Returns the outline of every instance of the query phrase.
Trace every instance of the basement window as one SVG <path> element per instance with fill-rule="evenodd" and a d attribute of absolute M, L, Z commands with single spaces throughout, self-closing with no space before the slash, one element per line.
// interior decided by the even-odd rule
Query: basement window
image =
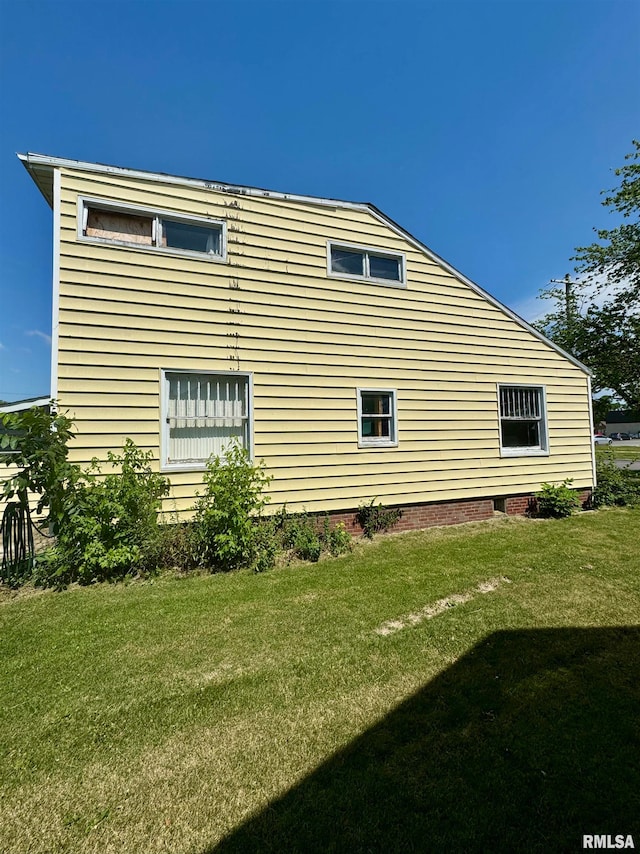
<path fill-rule="evenodd" d="M 397 417 L 396 394 L 395 390 L 383 389 L 366 389 L 358 388 L 357 392 L 358 412 L 358 446 L 362 448 L 369 447 L 392 447 L 397 445 Z"/>
<path fill-rule="evenodd" d="M 405 258 L 403 254 L 387 252 L 364 247 L 351 246 L 328 242 L 328 272 L 331 277 L 366 280 L 396 286 L 405 284 Z"/>
<path fill-rule="evenodd" d="M 174 371 L 162 371 L 162 391 L 163 469 L 202 469 L 211 456 L 220 456 L 225 449 L 236 442 L 250 453 L 250 374 Z"/>
<path fill-rule="evenodd" d="M 185 215 L 161 213 L 139 209 L 132 210 L 115 205 L 87 200 L 79 200 L 80 237 L 94 241 L 124 246 L 220 260 L 224 258 L 224 223 Z"/>
<path fill-rule="evenodd" d="M 544 386 L 519 385 L 515 386 L 499 385 L 500 432 L 501 452 L 502 456 L 511 456 L 548 454 L 548 447 L 545 396 Z"/>

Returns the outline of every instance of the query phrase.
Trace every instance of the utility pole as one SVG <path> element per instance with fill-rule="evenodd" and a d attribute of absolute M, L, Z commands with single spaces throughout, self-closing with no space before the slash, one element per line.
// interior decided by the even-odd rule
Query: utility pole
<path fill-rule="evenodd" d="M 564 284 L 565 288 L 565 315 L 567 330 L 569 330 L 572 316 L 572 309 L 571 305 L 572 301 L 572 283 L 570 278 L 570 274 L 566 273 L 563 280 L 550 279 L 551 283 Z"/>

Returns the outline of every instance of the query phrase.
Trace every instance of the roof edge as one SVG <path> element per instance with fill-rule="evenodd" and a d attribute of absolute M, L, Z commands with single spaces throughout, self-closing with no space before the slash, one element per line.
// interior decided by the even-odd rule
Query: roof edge
<path fill-rule="evenodd" d="M 118 175 L 153 182 L 160 181 L 180 186 L 195 186 L 200 188 L 222 192 L 291 201 L 297 201 L 331 207 L 342 207 L 350 209 L 367 209 L 372 206 L 368 203 L 326 198 L 308 195 L 278 192 L 262 188 L 173 175 L 168 173 L 156 172 L 82 161 L 27 152 L 27 154 L 17 153 L 18 157 L 37 183 L 34 173 L 38 168 L 66 168 L 104 174 Z"/>
<path fill-rule="evenodd" d="M 17 401 L 10 403 L 0 404 L 0 413 L 6 413 L 24 411 L 34 407 L 42 407 L 49 406 L 51 402 L 51 397 L 46 397 L 30 398 Z"/>

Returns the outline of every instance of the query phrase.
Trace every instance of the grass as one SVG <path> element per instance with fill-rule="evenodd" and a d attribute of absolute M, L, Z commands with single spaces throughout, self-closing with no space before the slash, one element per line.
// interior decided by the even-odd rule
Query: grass
<path fill-rule="evenodd" d="M 640 511 L 612 510 L 552 522 L 511 519 L 381 538 L 343 558 L 256 574 L 163 576 L 152 581 L 71 589 L 62 593 L 5 594 L 0 609 L 0 852 L 128 852 L 524 850 L 578 850 L 583 833 L 639 833 L 640 677 Z"/>
<path fill-rule="evenodd" d="M 596 446 L 596 455 L 599 456 L 607 455 L 613 453 L 613 459 L 631 461 L 636 461 L 640 460 L 640 447 L 624 444 L 620 445 L 614 445 L 606 446 L 604 445 Z"/>

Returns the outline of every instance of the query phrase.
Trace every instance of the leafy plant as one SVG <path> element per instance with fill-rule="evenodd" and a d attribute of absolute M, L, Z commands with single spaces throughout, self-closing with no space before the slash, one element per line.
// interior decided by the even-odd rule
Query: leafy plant
<path fill-rule="evenodd" d="M 324 528 L 322 536 L 322 545 L 329 551 L 332 556 L 338 556 L 351 550 L 352 546 L 352 535 L 347 531 L 343 521 L 331 528 L 329 516 L 325 514 L 324 521 Z"/>
<path fill-rule="evenodd" d="M 171 569 L 181 571 L 188 571 L 194 569 L 196 565 L 194 557 L 193 538 L 193 525 L 189 522 L 179 522 L 175 520 L 169 523 L 158 524 L 154 533 L 146 538 L 142 546 L 142 551 L 138 565 L 141 572 L 152 573 L 161 569 Z"/>
<path fill-rule="evenodd" d="M 169 481 L 150 467 L 151 451 L 143 452 L 128 438 L 120 454 L 108 452 L 108 460 L 116 470 L 104 476 L 96 459 L 66 493 L 56 545 L 37 561 L 36 578 L 39 583 L 60 586 L 76 581 L 83 583 L 120 578 L 144 568 L 143 557 L 147 548 L 156 541 L 158 534 L 158 514 L 162 497 L 168 493 Z"/>
<path fill-rule="evenodd" d="M 304 526 L 299 528 L 294 541 L 294 549 L 297 556 L 304 560 L 308 560 L 312 562 L 317 562 L 321 554 L 322 548 L 318 534 L 311 526 Z"/>
<path fill-rule="evenodd" d="M 538 514 L 543 517 L 560 518 L 564 518 L 572 515 L 573 511 L 580 507 L 580 501 L 574 490 L 569 487 L 573 479 L 567 479 L 559 484 L 555 484 L 543 483 L 541 491 L 535 494 Z"/>
<path fill-rule="evenodd" d="M 7 466 L 17 467 L 20 471 L 5 481 L 2 486 L 2 497 L 8 501 L 16 497 L 22 506 L 27 507 L 29 493 L 39 496 L 35 510 L 39 514 L 47 509 L 49 522 L 56 534 L 62 523 L 68 508 L 67 495 L 82 475 L 81 468 L 68 462 L 68 443 L 74 436 L 73 423 L 71 419 L 55 410 L 55 402 L 51 401 L 50 408 L 34 407 L 20 412 L 0 413 L 0 450 L 8 452 L 0 457 Z"/>
<path fill-rule="evenodd" d="M 296 557 L 314 562 L 318 561 L 323 551 L 328 552 L 333 556 L 337 556 L 351 549 L 352 539 L 342 522 L 332 528 L 329 515 L 326 513 L 321 524 L 317 517 L 309 515 L 306 511 L 295 514 L 288 514 L 285 506 L 273 517 L 274 531 L 279 540 L 281 548 L 291 551 Z"/>
<path fill-rule="evenodd" d="M 193 537 L 194 556 L 197 564 L 219 571 L 232 570 L 241 567 L 259 565 L 263 568 L 268 560 L 263 534 L 256 523 L 269 499 L 264 493 L 271 479 L 264 471 L 264 462 L 254 466 L 247 452 L 236 442 L 225 449 L 220 457 L 210 457 L 204 477 L 205 491 L 196 501 Z"/>
<path fill-rule="evenodd" d="M 376 504 L 374 497 L 368 504 L 366 503 L 359 506 L 356 516 L 357 521 L 363 529 L 363 533 L 367 538 L 372 539 L 375 533 L 381 532 L 385 532 L 395 525 L 402 516 L 402 510 L 398 508 L 386 508 L 380 503 Z"/>
<path fill-rule="evenodd" d="M 596 460 L 597 485 L 593 492 L 592 503 L 595 508 L 600 508 L 606 506 L 640 506 L 640 479 L 628 466 L 620 467 L 616 465 L 613 449 L 609 447 L 598 451 Z"/>

